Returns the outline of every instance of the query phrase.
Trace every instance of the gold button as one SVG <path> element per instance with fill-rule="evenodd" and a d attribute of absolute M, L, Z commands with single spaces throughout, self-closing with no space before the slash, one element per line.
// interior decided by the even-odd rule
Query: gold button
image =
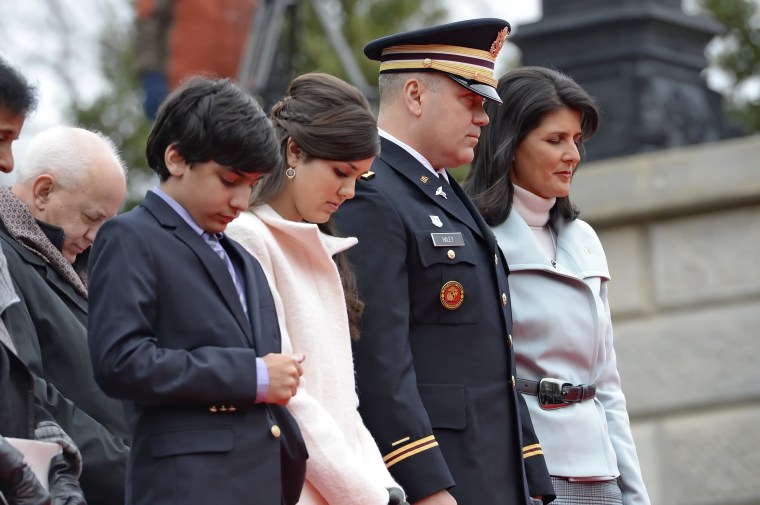
<path fill-rule="evenodd" d="M 511 346 L 513 342 L 512 336 L 510 333 L 508 336 L 508 340 L 510 344 Z"/>
<path fill-rule="evenodd" d="M 209 409 L 210 412 L 215 413 L 217 412 L 217 408 L 216 405 L 211 405 Z"/>
<path fill-rule="evenodd" d="M 236 408 L 234 405 L 230 405 L 228 409 L 228 412 L 236 412 L 237 409 Z"/>
<path fill-rule="evenodd" d="M 482 73 L 476 71 L 473 76 L 473 80 L 480 81 L 482 80 Z"/>
<path fill-rule="evenodd" d="M 432 64 L 432 60 L 429 58 L 425 58 L 423 61 L 423 65 L 425 68 L 429 68 Z"/>
<path fill-rule="evenodd" d="M 498 265 L 498 255 L 495 254 L 494 257 L 495 265 Z"/>
<path fill-rule="evenodd" d="M 515 377 L 513 376 L 511 376 L 511 383 L 513 388 L 514 388 L 516 383 L 515 381 Z"/>
<path fill-rule="evenodd" d="M 222 412 L 227 412 L 227 407 L 224 405 L 222 405 L 219 410 Z"/>
<path fill-rule="evenodd" d="M 455 259 L 456 255 L 455 251 L 453 250 L 448 250 L 447 255 L 448 259 L 452 260 Z"/>
<path fill-rule="evenodd" d="M 507 305 L 507 295 L 504 293 L 502 293 L 501 297 L 502 305 L 505 306 Z"/>
<path fill-rule="evenodd" d="M 281 434 L 281 431 L 278 425 L 273 425 L 270 430 L 272 435 L 276 438 L 279 438 Z"/>

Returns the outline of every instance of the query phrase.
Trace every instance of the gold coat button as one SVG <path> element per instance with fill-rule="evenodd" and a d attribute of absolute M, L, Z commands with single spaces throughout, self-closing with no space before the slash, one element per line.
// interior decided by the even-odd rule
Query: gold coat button
<path fill-rule="evenodd" d="M 220 409 L 218 409 L 222 412 L 227 412 L 227 407 L 225 405 L 221 405 Z"/>
<path fill-rule="evenodd" d="M 453 250 L 449 250 L 448 249 L 447 254 L 448 259 L 452 260 L 455 259 L 456 255 L 455 251 Z"/>
<path fill-rule="evenodd" d="M 423 61 L 423 67 L 428 68 L 432 65 L 432 60 L 429 58 L 425 58 Z"/>
<path fill-rule="evenodd" d="M 510 344 L 511 346 L 513 342 L 512 336 L 510 333 L 508 336 L 508 340 Z"/>
<path fill-rule="evenodd" d="M 498 265 L 498 255 L 495 254 L 494 257 L 495 265 Z"/>
<path fill-rule="evenodd" d="M 504 293 L 502 293 L 501 298 L 502 305 L 505 306 L 507 305 L 507 295 Z"/>
<path fill-rule="evenodd" d="M 276 438 L 279 438 L 281 434 L 281 431 L 278 425 L 273 425 L 270 430 L 272 435 Z"/>
<path fill-rule="evenodd" d="M 217 409 L 216 405 L 212 405 L 211 407 L 210 405 L 209 411 L 213 413 L 216 413 L 218 409 Z"/>
<path fill-rule="evenodd" d="M 234 405 L 230 405 L 228 409 L 228 412 L 236 412 L 237 409 L 236 408 Z"/>
<path fill-rule="evenodd" d="M 511 383 L 513 388 L 514 388 L 516 384 L 515 377 L 513 376 L 511 376 Z"/>

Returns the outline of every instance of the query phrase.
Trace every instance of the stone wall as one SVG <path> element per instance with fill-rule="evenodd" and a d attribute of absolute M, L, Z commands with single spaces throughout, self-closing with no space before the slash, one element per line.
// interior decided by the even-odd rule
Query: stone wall
<path fill-rule="evenodd" d="M 573 185 L 573 200 L 582 209 L 582 218 L 596 227 L 608 256 L 613 279 L 610 289 L 618 362 L 643 472 L 653 504 L 686 505 L 760 505 L 760 253 L 760 135 L 731 140 L 590 163 L 580 169 Z"/>

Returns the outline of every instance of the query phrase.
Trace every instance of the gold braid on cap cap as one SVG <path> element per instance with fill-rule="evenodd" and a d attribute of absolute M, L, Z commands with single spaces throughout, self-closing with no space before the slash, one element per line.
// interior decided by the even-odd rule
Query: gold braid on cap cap
<path fill-rule="evenodd" d="M 498 83 L 493 74 L 495 57 L 493 52 L 458 46 L 432 44 L 430 45 L 404 45 L 394 46 L 384 49 L 381 57 L 380 72 L 421 69 L 432 69 L 449 73 L 495 87 Z"/>
<path fill-rule="evenodd" d="M 498 55 L 502 48 L 506 40 L 506 39 L 510 32 L 509 28 L 505 27 L 505 28 L 501 30 L 498 34 L 496 40 L 492 44 L 490 49 L 490 53 L 493 57 L 495 59 Z"/>

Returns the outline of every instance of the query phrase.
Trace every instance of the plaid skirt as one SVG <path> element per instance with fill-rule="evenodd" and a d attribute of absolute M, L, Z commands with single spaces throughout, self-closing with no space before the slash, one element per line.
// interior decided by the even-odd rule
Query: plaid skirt
<path fill-rule="evenodd" d="M 581 482 L 572 482 L 566 479 L 559 478 L 552 476 L 551 479 L 557 496 L 556 500 L 552 502 L 552 505 L 623 505 L 621 490 L 616 480 Z"/>

